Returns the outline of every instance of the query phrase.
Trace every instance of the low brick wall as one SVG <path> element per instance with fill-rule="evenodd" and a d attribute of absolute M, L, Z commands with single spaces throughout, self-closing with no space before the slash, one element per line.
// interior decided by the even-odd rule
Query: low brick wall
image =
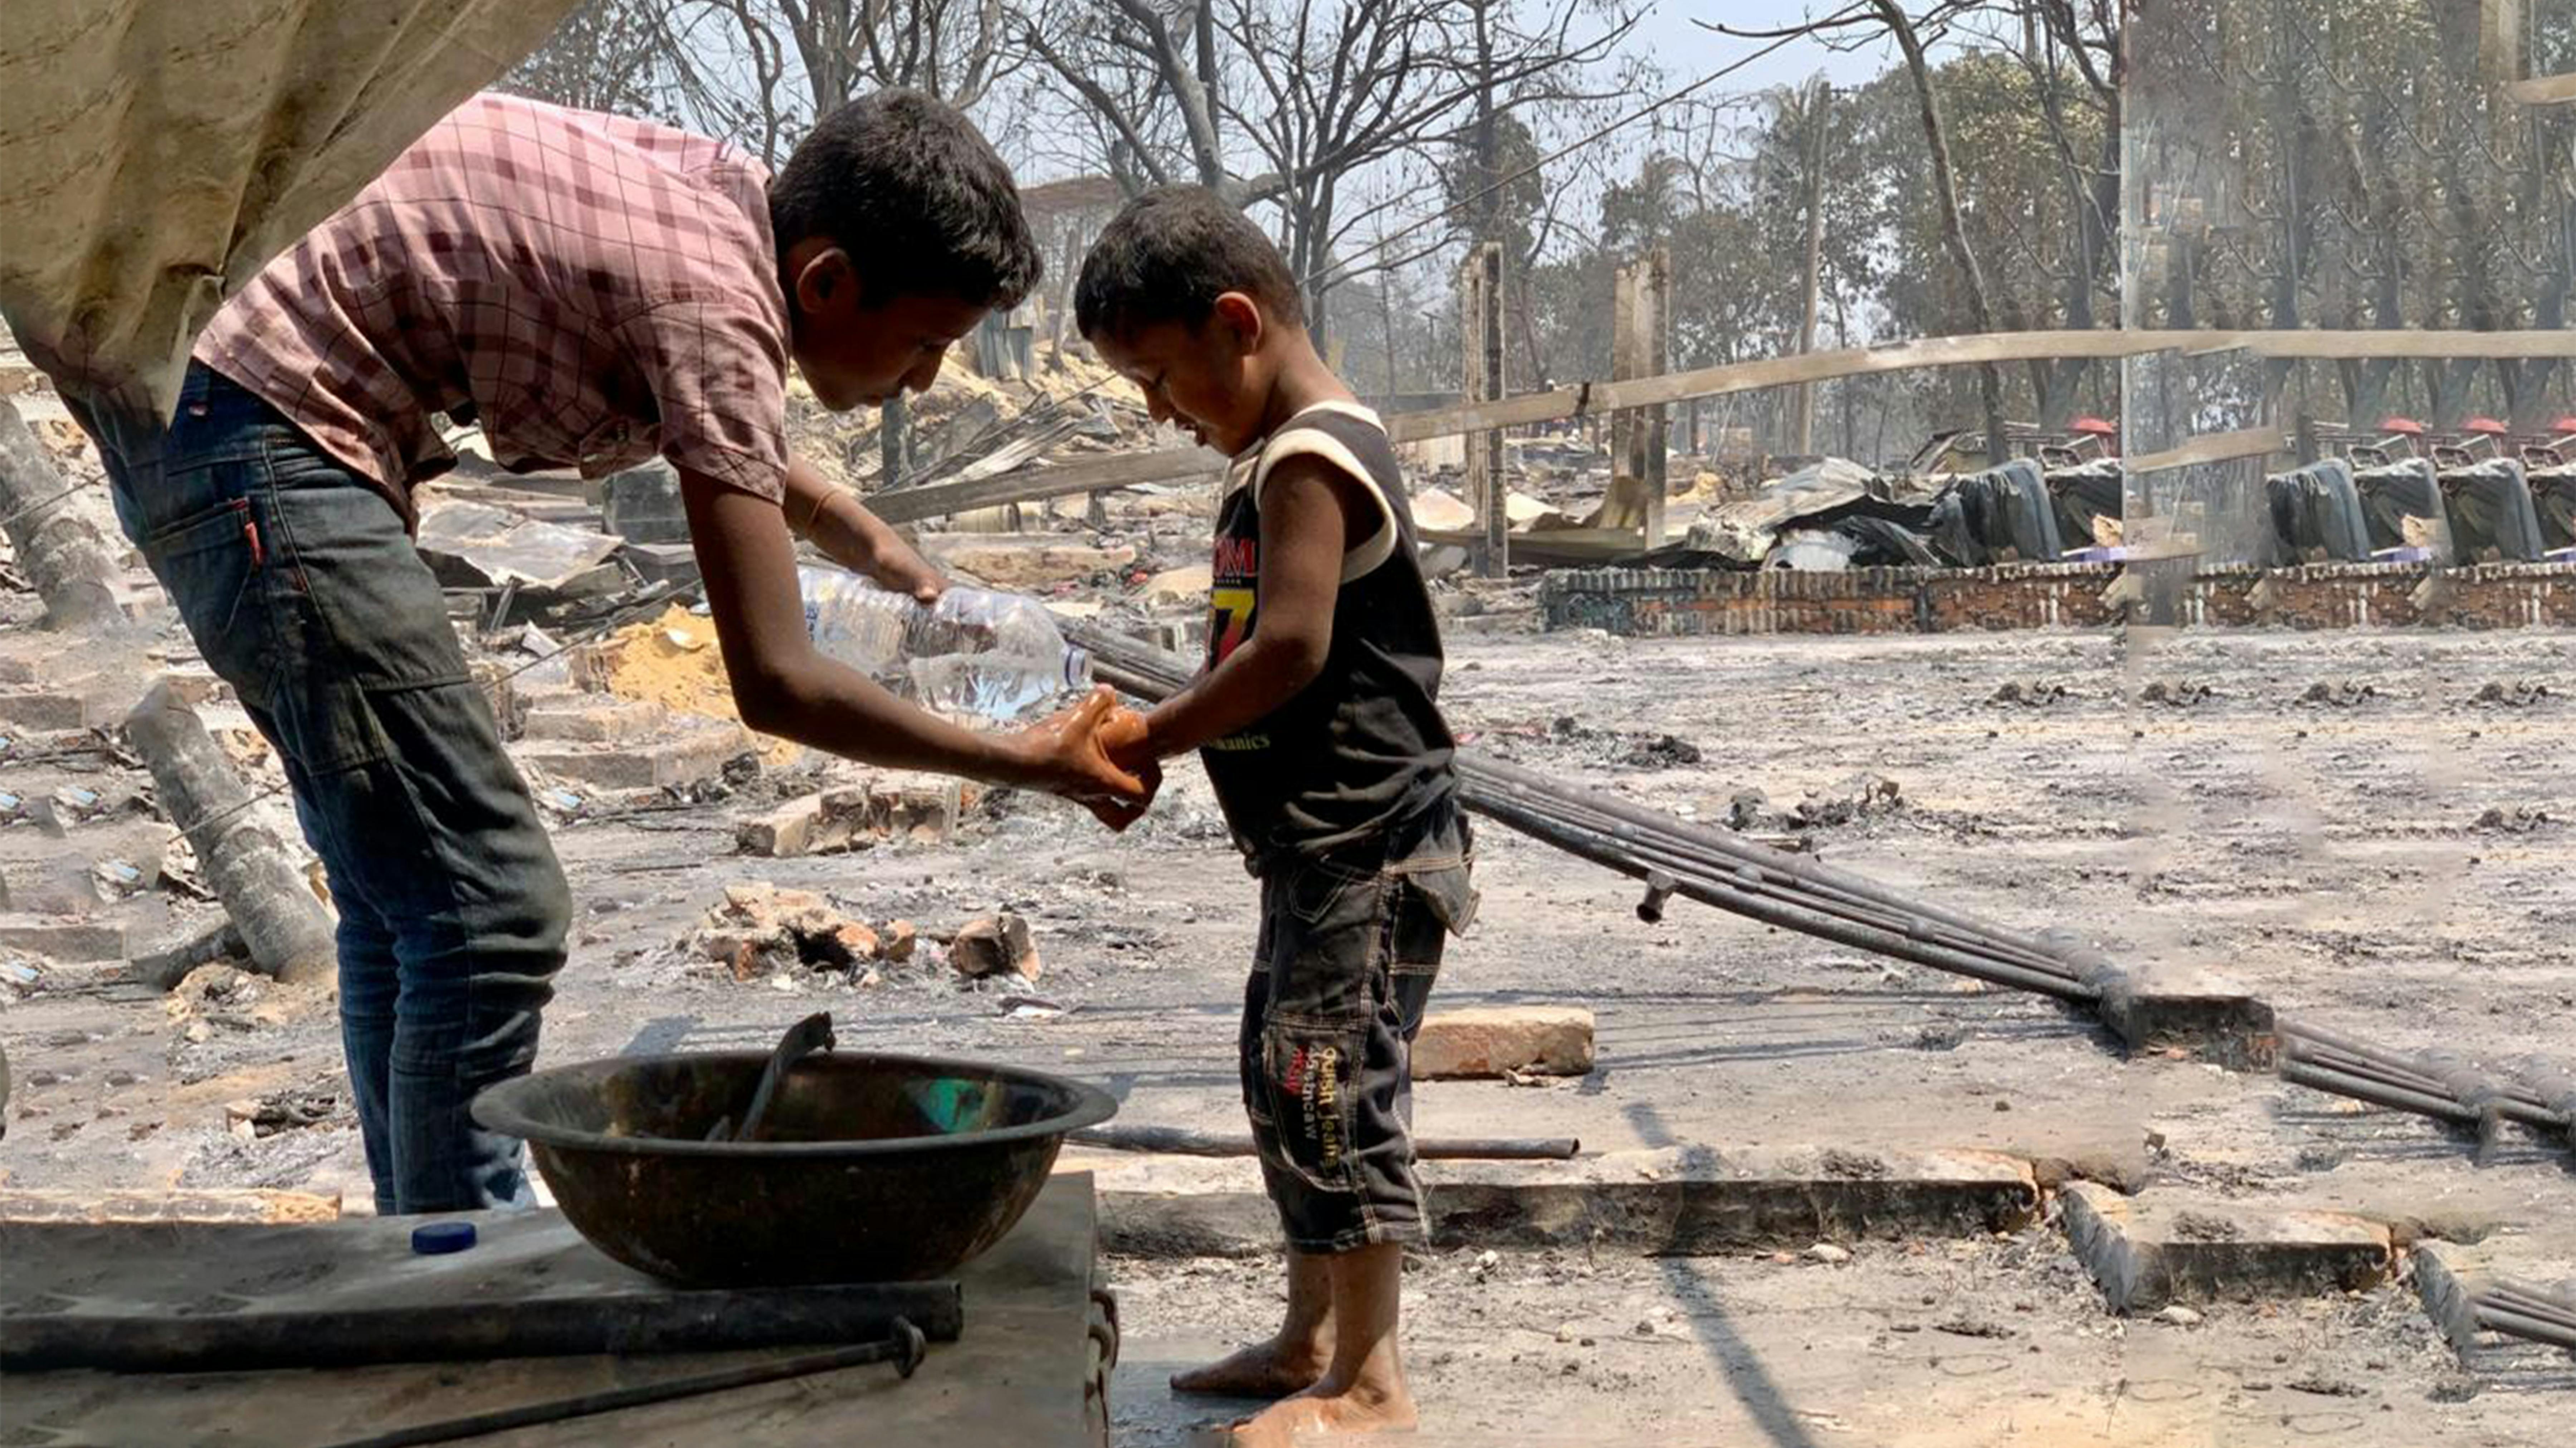
<path fill-rule="evenodd" d="M 2109 626 L 2137 609 L 2139 619 L 2190 626 L 2319 628 L 2444 626 L 2471 629 L 2576 626 L 2576 564 L 2501 564 L 2438 571 L 2422 564 L 2320 565 L 2273 570 L 2220 568 L 2188 577 L 2157 577 L 2152 564 L 2127 581 L 2119 564 L 2008 566 L 1974 570 L 1862 569 L 1836 573 L 1643 569 L 1564 570 L 1546 574 L 1540 588 L 1540 611 L 1548 629 L 1591 628 L 1637 637 L 1773 634 L 1883 634 Z"/>

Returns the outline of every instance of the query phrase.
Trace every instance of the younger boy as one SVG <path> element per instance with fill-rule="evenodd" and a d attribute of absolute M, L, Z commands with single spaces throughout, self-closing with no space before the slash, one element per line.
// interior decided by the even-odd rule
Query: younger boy
<path fill-rule="evenodd" d="M 1456 803 L 1452 737 L 1435 704 L 1443 657 L 1398 464 L 1383 426 L 1332 374 L 1309 340 L 1294 279 L 1274 245 L 1239 212 L 1201 188 L 1169 188 L 1140 197 L 1111 222 L 1086 260 L 1076 288 L 1077 325 L 1113 367 L 1142 388 L 1150 411 L 1234 458 L 1216 526 L 1211 635 L 1205 673 L 1131 729 L 1114 730 L 1112 759 L 1136 768 L 1197 748 L 1262 894 L 1262 922 L 1239 1036 L 1243 1090 L 1265 1177 L 1288 1239 L 1289 1307 L 1277 1335 L 1172 1381 L 1178 1391 L 1281 1399 L 1234 1428 L 1240 1444 L 1286 1444 L 1297 1432 L 1411 1428 L 1416 1418 L 1396 1349 L 1402 1244 L 1423 1240 L 1425 1219 L 1410 1135 L 1409 1053 L 1448 935 L 1471 917 L 1468 829 Z"/>
<path fill-rule="evenodd" d="M 175 419 L 143 428 L 94 415 L 119 514 L 205 655 L 276 749 L 339 909 L 339 1002 L 345 1055 L 379 1213 L 462 1211 L 526 1199 L 519 1142 L 477 1129 L 467 1108 L 479 1089 L 530 1069 L 569 922 L 567 884 L 460 649 L 437 583 L 409 540 L 415 485 L 453 465 L 432 415 L 477 421 L 505 466 L 577 466 L 593 477 L 661 455 L 673 461 L 739 716 L 753 728 L 853 758 L 1039 787 L 1083 799 L 1114 825 L 1141 809 L 1150 789 L 1101 750 L 1108 697 L 1020 736 L 976 735 L 909 707 L 814 649 L 804 626 L 791 529 L 843 564 L 926 599 L 942 587 L 938 573 L 849 495 L 788 454 L 784 406 L 791 357 L 825 406 L 843 410 L 930 385 L 948 345 L 1033 286 L 1041 265 L 1007 168 L 961 114 L 918 93 L 889 90 L 824 115 L 777 176 L 728 146 L 647 122 L 483 95 L 458 108 L 218 312 L 197 344 Z"/>

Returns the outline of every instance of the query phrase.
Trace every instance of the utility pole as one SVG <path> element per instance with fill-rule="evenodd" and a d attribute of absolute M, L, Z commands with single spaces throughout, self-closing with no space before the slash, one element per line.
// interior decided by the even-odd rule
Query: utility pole
<path fill-rule="evenodd" d="M 1808 83 L 1802 107 L 1807 126 L 1804 178 L 1805 242 L 1802 309 L 1798 349 L 1801 354 L 1813 352 L 1819 316 L 1821 276 L 1822 210 L 1826 104 L 1831 89 L 1820 74 Z M 1797 455 L 1813 455 L 1813 383 L 1800 383 L 1794 394 L 1793 430 Z"/>

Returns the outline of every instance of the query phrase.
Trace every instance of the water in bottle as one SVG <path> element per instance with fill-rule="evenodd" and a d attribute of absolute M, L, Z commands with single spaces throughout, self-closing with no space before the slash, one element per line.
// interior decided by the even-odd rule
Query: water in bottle
<path fill-rule="evenodd" d="M 1043 605 L 1023 596 L 951 586 L 933 606 L 879 587 L 871 581 L 837 569 L 806 567 L 798 571 L 809 631 L 821 650 L 892 690 L 939 712 L 1000 723 L 1026 719 L 1042 712 L 1067 692 L 1088 686 L 1089 655 L 1066 644 Z"/>

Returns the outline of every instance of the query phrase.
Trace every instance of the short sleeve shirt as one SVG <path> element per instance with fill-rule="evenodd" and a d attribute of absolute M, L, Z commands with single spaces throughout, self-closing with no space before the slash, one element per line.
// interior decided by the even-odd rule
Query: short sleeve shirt
<path fill-rule="evenodd" d="M 663 455 L 679 466 L 772 501 L 784 494 L 787 315 L 769 219 L 766 168 L 729 146 L 656 124 L 484 94 L 451 112 L 355 198 L 272 263 L 220 310 L 195 347 L 196 357 L 273 405 L 336 459 L 382 488 L 408 515 L 411 486 L 454 465 L 432 415 L 479 424 L 499 465 L 517 471 L 569 466 L 595 477 Z"/>

